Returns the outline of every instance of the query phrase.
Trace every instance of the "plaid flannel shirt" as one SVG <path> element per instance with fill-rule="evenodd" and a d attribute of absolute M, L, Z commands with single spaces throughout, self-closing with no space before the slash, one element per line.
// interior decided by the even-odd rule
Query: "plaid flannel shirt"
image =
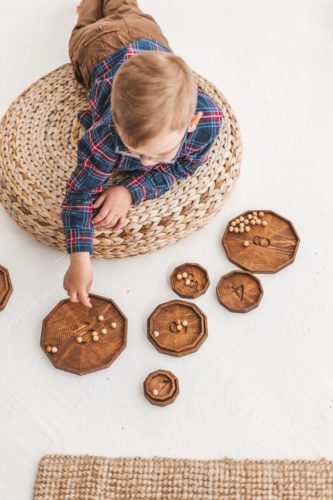
<path fill-rule="evenodd" d="M 77 164 L 66 185 L 66 193 L 61 206 L 61 213 L 66 239 L 67 253 L 86 251 L 92 254 L 93 244 L 94 225 L 91 220 L 101 208 L 92 208 L 97 196 L 106 189 L 106 184 L 112 172 L 127 172 L 131 175 L 116 183 L 126 186 L 131 193 L 133 206 L 139 204 L 142 200 L 158 198 L 171 188 L 176 182 L 193 174 L 199 166 L 205 162 L 222 123 L 222 109 L 206 92 L 198 91 L 196 112 L 204 112 L 194 132 L 186 132 L 173 164 L 160 163 L 149 167 L 145 166 L 137 159 L 120 155 L 115 152 L 115 139 L 123 146 L 121 139 L 114 126 L 110 101 L 113 80 L 118 69 L 129 57 L 144 51 L 170 51 L 166 46 L 150 39 L 138 39 L 109 56 L 95 66 L 92 74 L 91 87 L 87 95 L 88 101 L 88 109 L 79 111 L 77 117 L 87 130 L 78 142 L 77 153 Z"/>

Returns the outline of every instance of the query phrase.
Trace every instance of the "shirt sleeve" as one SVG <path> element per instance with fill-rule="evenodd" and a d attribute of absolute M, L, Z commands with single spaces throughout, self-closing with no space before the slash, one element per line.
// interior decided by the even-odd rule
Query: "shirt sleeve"
<path fill-rule="evenodd" d="M 111 127 L 104 123 L 100 122 L 88 130 L 81 138 L 78 142 L 77 153 L 77 165 L 70 177 L 66 185 L 66 193 L 61 206 L 61 216 L 63 223 L 66 240 L 66 248 L 68 253 L 85 251 L 91 253 L 93 249 L 93 238 L 94 228 L 91 220 L 95 214 L 92 205 L 95 201 L 96 195 L 102 192 L 117 160 L 117 156 L 114 152 L 114 142 Z"/>
<path fill-rule="evenodd" d="M 222 121 L 222 111 L 217 106 L 213 113 L 211 111 L 204 114 L 201 126 L 193 135 L 187 147 L 187 154 L 181 157 L 173 164 L 160 163 L 153 167 L 149 173 L 135 175 L 130 178 L 126 178 L 118 183 L 127 187 L 131 194 L 134 205 L 137 205 L 145 199 L 152 199 L 160 197 L 172 187 L 176 182 L 184 179 L 194 174 L 199 166 L 203 164 L 207 160 L 215 139 L 219 132 Z"/>

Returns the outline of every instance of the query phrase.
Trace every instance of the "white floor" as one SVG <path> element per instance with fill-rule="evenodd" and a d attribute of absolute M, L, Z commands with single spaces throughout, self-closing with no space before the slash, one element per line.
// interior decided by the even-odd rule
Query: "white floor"
<path fill-rule="evenodd" d="M 47 453 L 193 457 L 198 458 L 333 458 L 333 404 L 332 221 L 332 169 L 333 9 L 330 0 L 252 0 L 161 1 L 141 0 L 140 7 L 156 17 L 177 54 L 221 88 L 239 117 L 244 144 L 242 174 L 234 194 L 221 213 L 202 230 L 174 246 L 154 253 L 125 260 L 94 262 L 95 278 L 92 292 L 113 298 L 129 318 L 128 347 L 111 368 L 81 378 L 55 369 L 38 346 L 42 319 L 65 294 L 61 282 L 68 265 L 68 257 L 39 243 L 20 229 L 0 206 L 1 243 L 0 262 L 10 270 L 15 292 L 0 317 L 0 500 L 29 500 L 39 459 Z M 293 221 L 302 241 L 295 263 L 277 274 L 260 276 L 265 292 L 260 308 L 244 315 L 232 314 L 219 305 L 214 290 L 221 275 L 236 267 L 228 261 L 219 241 L 227 220 L 240 212 L 253 207 L 275 210 Z M 29 84 L 67 60 L 67 38 L 75 19 L 75 1 L 2 0 L 0 7 L 1 88 L 0 112 L 2 116 L 13 99 Z M 197 261 L 208 269 L 212 283 L 206 294 L 195 301 L 209 317 L 209 337 L 198 353 L 179 359 L 159 354 L 146 339 L 145 320 L 158 303 L 177 297 L 168 286 L 168 276 L 175 266 L 185 261 Z M 142 396 L 142 382 L 148 373 L 158 368 L 171 369 L 180 379 L 181 394 L 174 404 L 163 409 L 152 406 Z"/>

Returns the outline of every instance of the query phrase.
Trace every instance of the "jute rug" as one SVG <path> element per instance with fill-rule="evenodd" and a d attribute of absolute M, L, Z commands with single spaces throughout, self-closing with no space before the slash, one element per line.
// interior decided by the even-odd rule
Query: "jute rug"
<path fill-rule="evenodd" d="M 166 458 L 111 458 L 92 456 L 79 456 L 49 455 L 41 460 L 35 485 L 33 500 L 222 500 L 226 499 L 231 500 L 306 500 L 333 499 L 333 462 L 325 459 L 308 461 L 302 460 L 293 461 L 283 460 L 244 460 L 240 461 L 231 459 L 207 460 L 197 460 Z"/>

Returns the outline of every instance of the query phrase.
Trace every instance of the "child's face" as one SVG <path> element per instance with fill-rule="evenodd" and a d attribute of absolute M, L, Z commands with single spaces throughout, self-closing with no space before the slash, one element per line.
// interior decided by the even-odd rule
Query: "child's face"
<path fill-rule="evenodd" d="M 181 132 L 170 132 L 161 134 L 144 145 L 135 149 L 131 147 L 123 141 L 129 152 L 137 155 L 141 155 L 141 163 L 146 166 L 154 166 L 162 160 L 160 159 L 172 160 L 176 154 L 185 133 L 185 131 Z"/>

